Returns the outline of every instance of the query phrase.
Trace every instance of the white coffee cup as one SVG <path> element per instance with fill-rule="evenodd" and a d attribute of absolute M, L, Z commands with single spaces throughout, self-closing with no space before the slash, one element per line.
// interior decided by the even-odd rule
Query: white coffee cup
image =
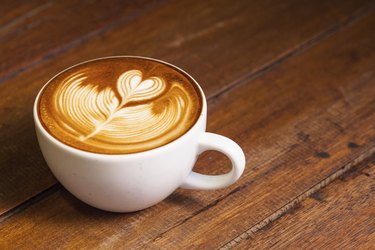
<path fill-rule="evenodd" d="M 199 118 L 190 130 L 177 139 L 163 146 L 143 152 L 119 155 L 94 153 L 81 150 L 69 146 L 52 137 L 42 125 L 38 116 L 38 100 L 42 91 L 37 96 L 34 105 L 34 119 L 38 141 L 44 157 L 49 167 L 55 176 L 67 190 L 81 200 L 92 206 L 108 211 L 119 212 L 131 212 L 147 208 L 163 200 L 178 188 L 196 189 L 205 190 L 224 188 L 232 184 L 239 179 L 244 170 L 245 164 L 245 157 L 241 148 L 232 140 L 220 135 L 205 132 L 206 127 L 207 107 L 205 95 L 194 79 L 190 76 L 196 83 L 203 99 L 202 110 Z M 206 175 L 197 173 L 192 170 L 199 154 L 208 150 L 215 150 L 227 155 L 233 165 L 230 173 L 219 175 Z M 171 66 L 188 74 L 174 65 L 159 60 L 155 60 Z M 154 60 L 150 58 L 144 58 Z"/>

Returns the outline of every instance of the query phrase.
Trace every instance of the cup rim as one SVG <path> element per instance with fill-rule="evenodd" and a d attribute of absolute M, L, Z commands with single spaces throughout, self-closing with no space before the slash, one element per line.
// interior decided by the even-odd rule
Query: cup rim
<path fill-rule="evenodd" d="M 205 95 L 201 87 L 198 83 L 192 76 L 182 69 L 172 64 L 162 60 L 144 56 L 122 55 L 118 56 L 112 56 L 100 57 L 84 61 L 73 65 L 59 72 L 49 79 L 43 86 L 39 91 L 35 99 L 34 103 L 33 112 L 33 116 L 35 125 L 46 138 L 56 145 L 72 154 L 89 157 L 96 158 L 117 158 L 128 158 L 148 155 L 150 156 L 159 154 L 162 152 L 167 150 L 177 144 L 182 140 L 192 133 L 192 132 L 201 122 L 206 116 L 207 104 Z M 195 122 L 187 131 L 177 138 L 165 144 L 158 147 L 143 151 L 132 153 L 127 153 L 111 154 L 92 152 L 76 148 L 66 144 L 59 140 L 53 136 L 45 129 L 41 123 L 38 113 L 38 104 L 41 94 L 48 84 L 55 78 L 59 75 L 70 69 L 85 63 L 103 59 L 109 59 L 111 58 L 136 58 L 149 60 L 158 62 L 164 64 L 180 71 L 192 80 L 196 85 L 201 95 L 202 100 L 202 107 L 198 118 Z"/>

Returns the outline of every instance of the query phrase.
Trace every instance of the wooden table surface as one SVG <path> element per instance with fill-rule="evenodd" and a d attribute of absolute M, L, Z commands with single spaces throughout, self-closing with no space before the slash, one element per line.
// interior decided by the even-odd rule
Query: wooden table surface
<path fill-rule="evenodd" d="M 346 0 L 314 1 L 307 0 L 199 1 L 77 1 L 22 1 L 4 0 L 0 7 L 0 249 L 250 249 L 375 249 L 375 6 L 372 0 Z M 146 210 L 127 214 L 118 214 L 101 211 L 82 203 L 65 190 L 52 175 L 43 159 L 37 143 L 32 117 L 32 106 L 36 94 L 49 78 L 66 67 L 86 60 L 111 55 L 138 55 L 158 58 L 172 63 L 186 70 L 200 83 L 208 99 L 208 131 L 224 135 L 238 142 L 246 154 L 246 169 L 240 180 L 228 188 L 212 191 L 195 191 L 179 189 L 164 201 Z M 201 155 L 194 170 L 204 173 L 218 174 L 228 171 L 229 160 L 218 153 L 209 152 Z"/>

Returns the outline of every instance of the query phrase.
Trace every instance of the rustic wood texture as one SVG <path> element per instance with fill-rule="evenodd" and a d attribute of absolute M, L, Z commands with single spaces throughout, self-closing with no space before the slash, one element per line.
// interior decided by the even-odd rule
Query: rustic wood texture
<path fill-rule="evenodd" d="M 245 238 L 281 217 L 317 189 L 327 185 L 343 173 L 370 156 L 375 150 L 375 35 L 371 30 L 375 23 L 374 6 L 368 1 L 244 1 L 233 4 L 227 1 L 203 2 L 180 1 L 169 3 L 150 3 L 151 8 L 145 9 L 123 25 L 118 25 L 115 19 L 107 19 L 98 12 L 98 22 L 103 22 L 105 32 L 90 36 L 92 30 L 99 28 L 89 21 L 67 39 L 73 44 L 64 49 L 68 40 L 53 43 L 47 50 L 33 50 L 31 59 L 16 64 L 10 60 L 0 87 L 0 171 L 0 236 L 0 248 L 120 248 L 207 249 L 216 248 L 247 247 L 240 239 Z M 235 184 L 225 189 L 210 192 L 179 190 L 158 205 L 140 212 L 128 214 L 111 214 L 89 207 L 76 199 L 57 184 L 44 163 L 38 148 L 33 130 L 31 107 L 37 91 L 56 72 L 79 61 L 112 54 L 133 54 L 151 56 L 175 63 L 190 72 L 201 84 L 209 100 L 208 130 L 225 135 L 237 141 L 243 148 L 247 157 L 247 166 L 243 177 Z M 222 173 L 228 169 L 228 160 L 216 153 L 206 153 L 195 168 L 203 173 Z M 30 32 L 28 41 L 42 41 L 40 33 Z M 17 49 L 27 54 L 28 50 L 19 42 Z"/>
<path fill-rule="evenodd" d="M 32 105 L 38 91 L 48 79 L 61 70 L 75 63 L 96 57 L 110 55 L 129 54 L 151 56 L 169 61 L 187 70 L 200 82 L 208 98 L 218 95 L 237 84 L 241 84 L 246 78 L 252 78 L 272 65 L 277 64 L 306 47 L 311 46 L 338 29 L 362 16 L 369 8 L 366 1 L 345 1 L 345 4 L 337 4 L 341 1 L 326 3 L 314 3 L 295 0 L 281 4 L 277 1 L 239 2 L 233 6 L 226 1 L 211 3 L 207 1 L 193 4 L 189 1 L 181 1 L 159 6 L 136 18 L 128 25 L 119 25 L 111 31 L 70 47 L 65 53 L 49 55 L 43 54 L 43 59 L 37 64 L 32 64 L 19 75 L 8 79 L 0 85 L 0 117 L 2 117 L 0 135 L 0 171 L 0 213 L 3 213 L 47 189 L 56 183 L 43 160 L 36 141 L 32 119 Z M 19 53 L 27 53 L 28 48 L 19 46 Z M 37 33 L 36 38 L 43 40 L 38 36 L 45 37 L 45 33 Z M 16 103 L 9 100 L 23 100 Z M 294 25 L 297 19 L 300 26 Z M 259 32 L 264 29 L 268 32 Z M 218 72 L 227 72 L 219 75 Z M 60 46 L 66 46 L 63 42 Z"/>
<path fill-rule="evenodd" d="M 282 218 L 257 233 L 251 237 L 242 240 L 236 247 L 238 249 L 372 249 L 375 245 L 375 172 L 375 154 L 371 161 L 354 168 L 324 189 L 313 194 Z"/>
<path fill-rule="evenodd" d="M 3 82 L 21 73 L 25 70 L 36 65 L 69 49 L 83 43 L 91 38 L 99 36 L 118 26 L 125 25 L 146 12 L 156 4 L 150 1 L 139 1 L 126 3 L 125 1 L 84 1 L 72 0 L 70 1 L 62 1 L 46 2 L 35 7 L 37 1 L 29 1 L 32 3 L 22 4 L 13 4 L 12 9 L 3 11 L 13 18 L 7 23 L 0 26 L 0 36 L 1 42 L 0 53 L 2 56 L 0 71 L 0 82 Z M 6 16 L 5 19 L 11 19 Z"/>
<path fill-rule="evenodd" d="M 375 80 L 372 72 L 366 77 L 366 73 L 371 72 L 375 61 L 375 36 L 369 36 L 368 28 L 375 24 L 375 15 L 370 15 L 362 21 L 322 42 L 304 53 L 289 60 L 255 80 L 247 83 L 215 100 L 218 104 L 210 106 L 212 116 L 208 128 L 236 139 L 247 152 L 249 166 L 242 179 L 227 191 L 208 203 L 204 209 L 162 233 L 153 243 L 157 246 L 182 247 L 191 244 L 201 249 L 226 243 L 227 239 L 241 233 L 289 202 L 309 188 L 323 180 L 339 169 L 374 150 L 375 142 L 374 114 L 375 98 Z M 355 142 L 362 147 L 355 151 L 347 147 L 348 142 Z M 358 55 L 361 59 L 353 61 L 353 54 Z M 220 113 L 228 114 L 225 118 L 220 117 Z"/>
<path fill-rule="evenodd" d="M 1 1 L 1 9 L 0 28 L 3 33 L 5 27 L 6 30 L 12 29 L 12 26 L 19 22 L 21 20 L 25 18 L 29 18 L 44 9 L 48 4 L 48 0 L 32 1 L 24 1 L 20 5 L 20 1 L 6 0 Z"/>

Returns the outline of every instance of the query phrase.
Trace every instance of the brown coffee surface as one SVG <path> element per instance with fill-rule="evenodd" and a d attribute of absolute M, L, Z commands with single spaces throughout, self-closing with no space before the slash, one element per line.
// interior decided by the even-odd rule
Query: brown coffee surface
<path fill-rule="evenodd" d="M 66 144 L 75 148 L 95 153 L 112 154 L 125 154 L 145 151 L 162 146 L 178 138 L 188 131 L 195 123 L 200 115 L 202 107 L 202 97 L 196 83 L 188 76 L 176 68 L 160 62 L 149 59 L 130 57 L 112 57 L 99 59 L 83 63 L 68 69 L 54 77 L 43 90 L 39 99 L 38 106 L 39 117 L 43 126 L 53 137 Z"/>

